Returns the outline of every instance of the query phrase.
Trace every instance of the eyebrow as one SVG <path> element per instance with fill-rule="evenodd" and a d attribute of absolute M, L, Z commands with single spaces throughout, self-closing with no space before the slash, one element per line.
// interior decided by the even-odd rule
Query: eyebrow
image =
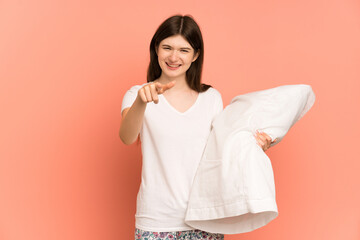
<path fill-rule="evenodd" d="M 187 47 L 183 47 L 179 49 L 186 49 L 190 50 L 192 49 Z M 166 44 L 162 44 L 162 46 L 172 47 L 170 45 Z"/>

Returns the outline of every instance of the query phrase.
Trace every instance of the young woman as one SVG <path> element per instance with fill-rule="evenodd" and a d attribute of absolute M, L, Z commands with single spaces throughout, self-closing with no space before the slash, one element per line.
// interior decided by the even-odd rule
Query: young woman
<path fill-rule="evenodd" d="M 211 123 L 215 116 L 223 110 L 223 105 L 221 94 L 211 86 L 201 83 L 201 77 L 204 54 L 202 35 L 199 27 L 190 15 L 176 15 L 167 19 L 159 26 L 150 43 L 150 62 L 147 75 L 147 83 L 133 86 L 125 93 L 122 104 L 122 121 L 119 134 L 122 141 L 126 144 L 132 144 L 139 136 L 141 141 L 142 159 L 142 177 L 139 191 L 137 197 L 135 220 L 135 239 L 224 239 L 224 235 L 219 233 L 211 233 L 192 228 L 184 222 L 188 199 L 193 179 L 199 163 L 211 129 Z M 271 138 L 264 133 L 259 133 L 256 137 L 260 146 L 265 150 L 270 147 Z"/>

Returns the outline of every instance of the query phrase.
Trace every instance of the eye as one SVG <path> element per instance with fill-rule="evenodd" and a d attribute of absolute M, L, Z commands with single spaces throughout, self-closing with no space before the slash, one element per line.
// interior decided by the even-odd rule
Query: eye
<path fill-rule="evenodd" d="M 182 52 L 188 52 L 188 50 L 182 50 Z"/>

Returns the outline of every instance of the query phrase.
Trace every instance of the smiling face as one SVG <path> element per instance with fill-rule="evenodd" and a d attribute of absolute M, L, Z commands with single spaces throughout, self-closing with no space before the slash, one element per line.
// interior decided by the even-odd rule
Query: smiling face
<path fill-rule="evenodd" d="M 195 54 L 194 50 L 189 43 L 183 36 L 179 35 L 176 35 L 166 38 L 160 42 L 157 52 L 159 64 L 162 70 L 162 75 L 165 74 L 169 78 L 177 78 L 181 76 L 185 76 L 186 72 L 190 67 L 192 63 L 197 59 L 199 53 Z"/>

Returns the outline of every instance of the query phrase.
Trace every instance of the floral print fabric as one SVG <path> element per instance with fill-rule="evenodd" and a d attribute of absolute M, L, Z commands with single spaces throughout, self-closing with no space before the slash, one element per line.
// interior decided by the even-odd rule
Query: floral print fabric
<path fill-rule="evenodd" d="M 146 231 L 136 228 L 135 229 L 135 240 L 224 240 L 224 234 L 216 233 L 212 233 L 200 230 L 199 229 L 182 231 L 160 232 L 156 232 Z"/>

